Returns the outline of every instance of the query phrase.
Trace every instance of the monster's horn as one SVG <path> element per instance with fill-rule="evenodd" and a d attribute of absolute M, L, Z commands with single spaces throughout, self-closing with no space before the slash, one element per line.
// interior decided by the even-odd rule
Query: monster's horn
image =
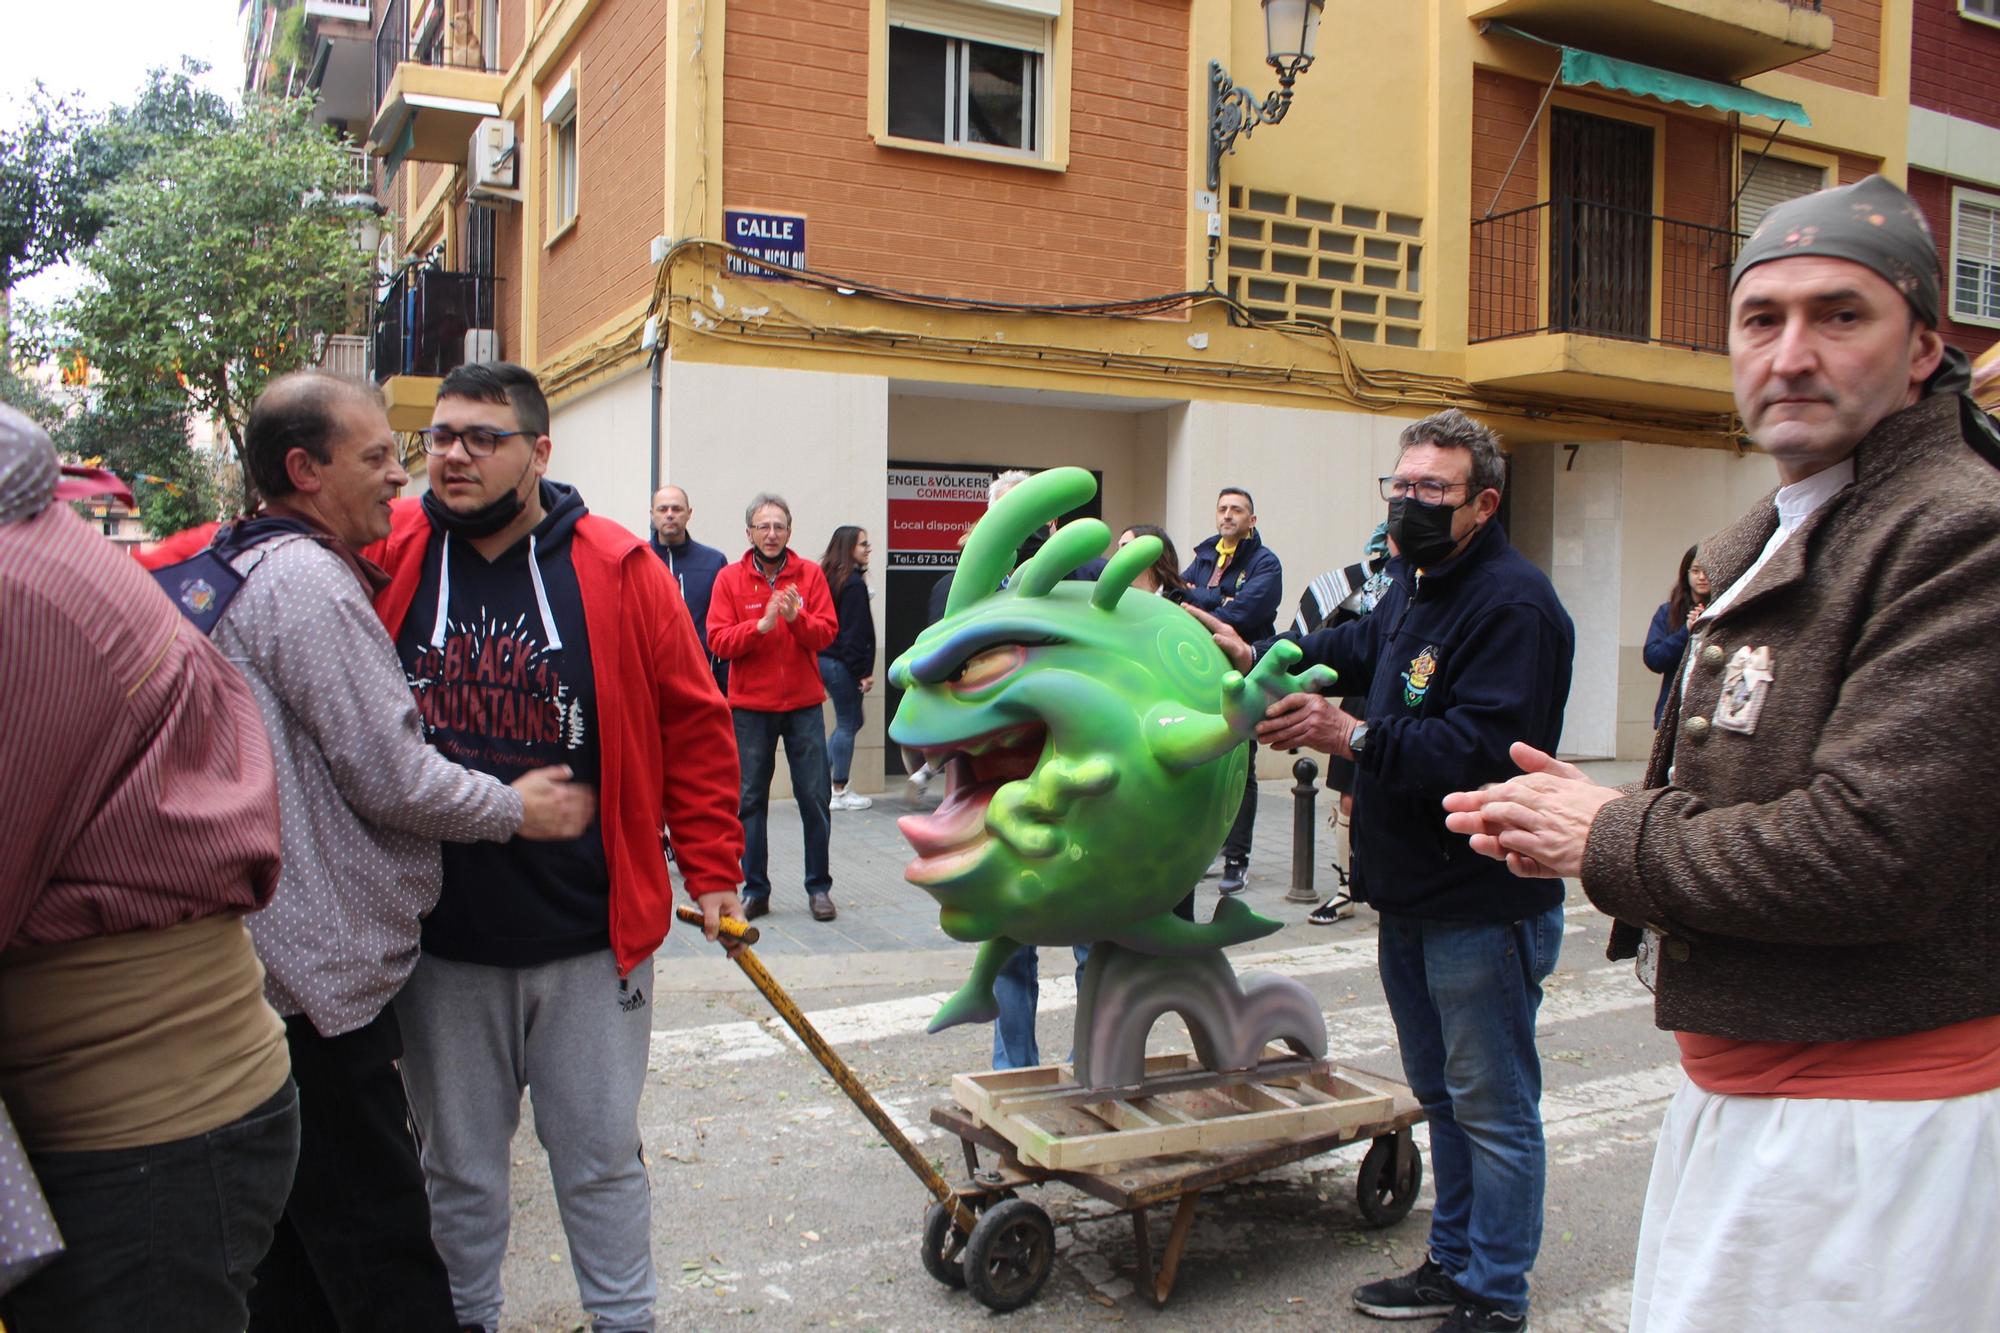
<path fill-rule="evenodd" d="M 1136 538 L 1112 556 L 1099 576 L 1091 594 L 1093 604 L 1103 610 L 1112 611 L 1139 573 L 1150 567 L 1160 556 L 1164 548 L 1158 537 L 1147 535 Z"/>
<path fill-rule="evenodd" d="M 961 556 L 946 600 L 945 615 L 955 614 L 991 595 L 1012 570 L 1014 554 L 1023 541 L 1048 523 L 1089 500 L 1096 490 L 1096 481 L 1086 469 L 1063 466 L 1038 473 L 1004 494 L 976 524 Z"/>
<path fill-rule="evenodd" d="M 1046 595 L 1052 587 L 1088 561 L 1100 555 L 1109 543 L 1111 534 L 1106 524 L 1096 519 L 1081 519 L 1065 525 L 1016 573 L 1013 585 L 1022 598 L 1038 598 Z"/>

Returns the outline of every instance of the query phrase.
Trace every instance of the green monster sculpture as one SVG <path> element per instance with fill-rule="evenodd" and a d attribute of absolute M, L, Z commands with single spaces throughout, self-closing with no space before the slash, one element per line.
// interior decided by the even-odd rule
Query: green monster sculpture
<path fill-rule="evenodd" d="M 899 826 L 917 853 L 905 876 L 937 899 L 942 929 L 955 940 L 983 943 L 970 978 L 938 1011 L 929 1030 L 996 1017 L 992 985 L 998 970 L 1021 945 L 1054 946 L 1111 942 L 1137 953 L 1189 958 L 1270 934 L 1282 926 L 1225 897 L 1209 923 L 1197 924 L 1172 914 L 1218 850 L 1242 798 L 1247 758 L 1242 745 L 1273 699 L 1333 681 L 1324 666 L 1288 676 L 1299 650 L 1281 641 L 1245 676 L 1232 670 L 1203 627 L 1177 605 L 1130 589 L 1133 578 L 1159 557 L 1160 542 L 1140 537 L 1112 557 L 1094 584 L 1064 579 L 1110 544 L 1110 529 L 1094 518 L 1067 523 L 1018 569 L 1011 568 L 1018 545 L 1095 493 L 1089 472 L 1069 466 L 1042 472 L 1006 493 L 972 530 L 949 591 L 946 612 L 890 667 L 890 679 L 906 692 L 889 731 L 892 741 L 920 750 L 948 779 L 946 798 L 934 813 L 903 817 Z"/>

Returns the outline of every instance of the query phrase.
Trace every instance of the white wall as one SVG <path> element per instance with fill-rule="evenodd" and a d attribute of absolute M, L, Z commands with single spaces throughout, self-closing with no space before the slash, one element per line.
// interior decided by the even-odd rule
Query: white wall
<path fill-rule="evenodd" d="M 735 559 L 749 547 L 742 510 L 758 492 L 782 494 L 793 511 L 793 549 L 805 559 L 818 560 L 834 528 L 852 522 L 879 540 L 885 531 L 889 382 L 883 378 L 670 361 L 664 372 L 661 482 L 684 488 L 692 506 L 689 533 Z M 884 728 L 878 692 L 864 696 L 864 728 L 857 742 L 851 779 L 860 791 L 880 789 Z M 882 639 L 882 573 L 879 560 L 868 576 L 879 643 Z M 789 778 L 781 756 L 771 793 L 775 797 L 790 796 Z"/>
<path fill-rule="evenodd" d="M 551 418 L 552 449 L 548 477 L 576 486 L 591 513 L 617 522 L 643 538 L 647 535 L 650 508 L 648 451 L 650 438 L 649 377 L 643 366 L 553 410 Z"/>

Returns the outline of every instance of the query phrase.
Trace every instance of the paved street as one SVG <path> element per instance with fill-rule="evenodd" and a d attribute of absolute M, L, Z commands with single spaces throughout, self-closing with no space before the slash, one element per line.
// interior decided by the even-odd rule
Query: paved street
<path fill-rule="evenodd" d="M 778 1022 L 746 980 L 694 931 L 678 928 L 661 954 L 655 997 L 655 1069 L 641 1114 L 652 1177 L 662 1327 L 924 1330 L 972 1325 L 994 1318 L 967 1295 L 940 1287 L 919 1268 L 917 1233 L 927 1195 Z M 1429 1183 L 1410 1218 L 1382 1232 L 1365 1230 L 1353 1198 L 1357 1148 L 1313 1159 L 1202 1199 L 1174 1300 L 1158 1313 L 1132 1289 L 1130 1221 L 1060 1185 L 1032 1193 L 1056 1217 L 1059 1253 L 1055 1274 L 1036 1303 L 1005 1319 L 1014 1328 L 1385 1329 L 1348 1307 L 1352 1285 L 1411 1267 L 1421 1256 L 1430 1203 Z M 799 883 L 797 817 L 788 802 L 773 807 L 774 903 L 759 953 L 872 1089 L 950 1175 L 959 1165 L 958 1143 L 929 1129 L 927 1108 L 947 1098 L 950 1075 L 988 1066 L 990 1028 L 923 1034 L 937 1000 L 962 981 L 972 952 L 938 932 L 932 900 L 900 879 L 907 852 L 894 821 L 907 807 L 892 793 L 869 811 L 834 815 L 836 924 L 814 925 Z M 1572 892 L 1567 933 L 1541 1016 L 1551 1162 L 1546 1238 L 1535 1281 L 1534 1329 L 1575 1331 L 1623 1329 L 1631 1253 L 1657 1119 L 1678 1078 L 1671 1039 L 1651 1026 L 1648 998 L 1625 965 L 1603 959 L 1608 922 Z M 1304 924 L 1304 908 L 1283 902 L 1290 862 L 1290 783 L 1265 783 L 1248 901 L 1289 924 L 1282 933 L 1232 952 L 1239 971 L 1265 967 L 1301 978 L 1326 1008 L 1335 1056 L 1362 1069 L 1400 1078 L 1392 1027 L 1375 975 L 1373 916 L 1366 910 L 1331 928 Z M 507 1269 L 508 1330 L 568 1330 L 583 1323 L 542 1155 L 526 1112 L 515 1152 L 516 1217 Z M 1065 950 L 1044 950 L 1040 1037 L 1045 1057 L 1066 1052 L 1075 998 Z M 1185 1047 L 1185 1035 L 1171 1019 L 1154 1032 L 1157 1049 Z M 1633 766 L 1598 765 L 1600 780 L 1625 780 Z M 1202 885 L 1201 915 L 1211 910 L 1214 880 Z M 1155 1248 L 1164 1241 L 1166 1216 L 1154 1217 Z"/>

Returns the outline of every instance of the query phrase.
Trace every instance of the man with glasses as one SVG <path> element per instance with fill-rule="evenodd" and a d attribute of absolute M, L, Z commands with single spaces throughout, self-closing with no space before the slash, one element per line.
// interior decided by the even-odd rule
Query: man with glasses
<path fill-rule="evenodd" d="M 789 550 L 793 514 L 782 496 L 761 492 L 746 507 L 747 552 L 715 578 L 707 628 L 711 652 L 730 665 L 729 696 L 741 769 L 739 816 L 744 830 L 743 907 L 748 920 L 768 913 L 771 888 L 768 872 L 768 802 L 778 743 L 783 741 L 803 830 L 806 888 L 812 919 L 825 923 L 835 919 L 829 851 L 831 783 L 822 710 L 825 693 L 818 669 L 818 653 L 833 642 L 839 627 L 825 576 L 817 564 Z"/>
<path fill-rule="evenodd" d="M 1253 498 L 1247 490 L 1231 486 L 1219 491 L 1215 514 L 1216 534 L 1198 544 L 1182 577 L 1186 585 L 1186 605 L 1211 615 L 1248 643 L 1269 639 L 1275 633 L 1282 592 L 1283 573 L 1280 558 L 1261 540 Z M 1220 893 L 1233 896 L 1245 888 L 1257 809 L 1256 741 L 1250 741 L 1244 796 L 1224 843 Z"/>
<path fill-rule="evenodd" d="M 1629 1326 L 1640 1333 L 1709 1329 L 2000 1329 L 2000 1189 L 2000 827 L 1988 812 L 2000 771 L 1990 712 L 2000 616 L 2000 438 L 1971 397 L 1965 356 L 1942 342 L 1940 261 L 1923 214 L 1909 196 L 1879 176 L 1773 207 L 1738 255 L 1732 272 L 1728 340 L 1738 410 L 1753 440 L 1775 460 L 1780 487 L 1698 549 L 1716 594 L 1696 620 L 1641 783 L 1602 788 L 1532 740 L 1515 751 L 1528 776 L 1449 799 L 1450 824 L 1522 876 L 1571 876 L 1614 925 L 1610 956 L 1634 959 L 1687 1074 L 1664 1114 L 1640 1229 Z"/>
<path fill-rule="evenodd" d="M 1444 795 L 1516 775 L 1508 744 L 1521 736 L 1555 750 L 1570 682 L 1575 632 L 1547 577 L 1511 547 L 1497 521 L 1506 466 L 1493 431 L 1457 410 L 1446 410 L 1405 428 L 1395 474 L 1382 478 L 1393 583 L 1368 616 L 1302 637 L 1305 661 L 1334 667 L 1343 691 L 1366 696 L 1360 719 L 1320 694 L 1293 694 L 1275 704 L 1256 735 L 1275 749 L 1304 746 L 1353 760 L 1352 894 L 1377 908 L 1380 978 L 1397 1028 L 1404 1070 L 1429 1119 L 1436 1200 L 1426 1256 L 1417 1270 L 1356 1288 L 1352 1300 L 1362 1312 L 1391 1320 L 1443 1315 L 1442 1331 L 1519 1330 L 1526 1325 L 1528 1281 L 1541 1237 L 1545 1152 L 1539 1110 L 1541 1079 L 1534 1034 L 1542 981 L 1555 964 L 1562 930 L 1560 882 L 1515 879 L 1445 827 Z M 1254 660 L 1250 647 L 1227 631 L 1216 640 L 1241 670 Z"/>
<path fill-rule="evenodd" d="M 408 1043 L 404 1071 L 421 1136 L 437 1246 L 447 1263 L 458 1320 L 468 1328 L 498 1329 L 509 1224 L 510 1153 L 524 1087 L 530 1087 L 583 1306 L 603 1333 L 653 1329 L 657 1288 L 650 1247 L 650 1193 L 637 1119 L 652 1029 L 652 957 L 672 919 L 672 891 L 660 839 L 669 825 L 678 865 L 714 939 L 720 916 L 737 914 L 736 764 L 726 711 L 673 578 L 637 536 L 588 513 L 576 489 L 545 477 L 552 449 L 547 402 L 534 375 L 517 365 L 465 365 L 444 377 L 426 442 L 429 489 L 421 502 L 400 501 L 380 557 L 391 578 L 375 605 L 390 629 L 430 744 L 468 766 L 501 776 L 557 762 L 600 791 L 599 816 L 580 836 L 556 843 L 447 848 L 442 898 L 423 926 L 423 955 L 397 1004 Z"/>

